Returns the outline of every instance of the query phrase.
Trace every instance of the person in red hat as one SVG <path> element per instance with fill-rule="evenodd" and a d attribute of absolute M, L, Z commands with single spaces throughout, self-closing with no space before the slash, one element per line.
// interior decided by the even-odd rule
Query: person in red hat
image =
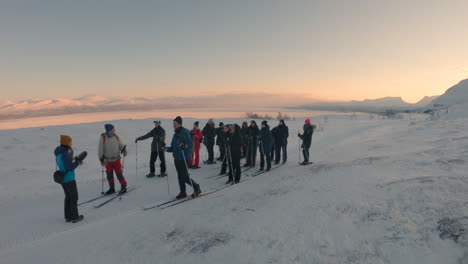
<path fill-rule="evenodd" d="M 304 160 L 301 164 L 301 165 L 305 165 L 310 164 L 310 149 L 312 141 L 312 136 L 316 127 L 316 125 L 312 124 L 310 119 L 306 119 L 303 128 L 303 134 L 298 133 L 298 137 L 301 138 L 302 142 L 301 148 L 303 149 Z"/>

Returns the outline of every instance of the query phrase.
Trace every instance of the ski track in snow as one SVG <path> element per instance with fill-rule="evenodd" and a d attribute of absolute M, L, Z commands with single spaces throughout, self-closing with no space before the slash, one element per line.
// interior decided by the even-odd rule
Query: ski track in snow
<path fill-rule="evenodd" d="M 307 166 L 297 166 L 298 141 L 295 135 L 300 122 L 290 121 L 289 160 L 284 166 L 213 194 L 163 210 L 142 211 L 143 206 L 168 200 L 179 192 L 171 156 L 167 155 L 171 197 L 167 194 L 166 178 L 146 179 L 150 141 L 139 143 L 138 178 L 135 173 L 135 138 L 152 129 L 150 120 L 116 120 L 117 133 L 127 144 L 130 153 L 125 162 L 125 174 L 130 185 L 142 187 L 98 209 L 92 208 L 103 199 L 79 207 L 80 213 L 85 215 L 85 220 L 77 224 L 65 223 L 62 218 L 63 191 L 52 180 L 51 174 L 55 168 L 52 152 L 59 134 L 70 134 L 74 139 L 75 152 L 86 150 L 90 153 L 84 165 L 76 171 L 81 202 L 94 197 L 101 192 L 101 171 L 96 158 L 96 144 L 104 122 L 99 123 L 1 131 L 0 160 L 1 171 L 0 200 L 0 259 L 6 263 L 205 263 L 465 263 L 468 259 L 468 241 L 462 229 L 467 228 L 468 180 L 466 176 L 468 153 L 467 125 L 465 120 L 447 120 L 429 121 L 418 115 L 407 116 L 402 120 L 379 120 L 363 115 L 353 119 L 343 116 L 316 119 L 320 129 L 314 135 L 311 153 L 314 164 Z M 204 192 L 218 188 L 228 177 L 214 177 L 221 167 L 219 163 L 190 171 L 194 179 L 200 183 Z M 163 126 L 169 131 L 171 120 L 163 120 Z M 194 120 L 186 119 L 183 124 L 192 124 Z M 201 159 L 207 155 L 202 147 Z M 168 142 L 172 133 L 168 132 Z"/>

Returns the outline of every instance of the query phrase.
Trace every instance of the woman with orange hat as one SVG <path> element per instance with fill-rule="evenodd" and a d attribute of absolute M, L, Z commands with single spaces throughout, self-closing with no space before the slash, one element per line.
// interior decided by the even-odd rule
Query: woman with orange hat
<path fill-rule="evenodd" d="M 77 201 L 78 203 L 78 193 L 74 170 L 81 164 L 83 160 L 78 158 L 73 158 L 72 140 L 70 136 L 62 135 L 60 137 L 60 145 L 55 149 L 54 153 L 56 157 L 56 163 L 58 168 L 64 175 L 63 181 L 61 184 L 65 194 L 64 208 L 65 218 L 66 222 L 70 222 L 75 223 L 83 220 L 83 215 L 79 215 L 78 210 Z"/>

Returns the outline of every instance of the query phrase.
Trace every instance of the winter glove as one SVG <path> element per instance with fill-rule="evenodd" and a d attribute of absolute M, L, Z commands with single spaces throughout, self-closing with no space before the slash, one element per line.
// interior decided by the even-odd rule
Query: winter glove
<path fill-rule="evenodd" d="M 135 139 L 135 144 L 138 143 L 139 139 L 137 139 L 139 138 Z"/>
<path fill-rule="evenodd" d="M 203 138 L 200 138 L 200 143 L 204 142 L 203 141 Z"/>
<path fill-rule="evenodd" d="M 185 150 L 186 149 L 186 145 L 182 143 L 180 145 L 179 143 L 179 147 L 181 150 Z"/>
<path fill-rule="evenodd" d="M 107 164 L 107 162 L 103 161 L 101 161 L 101 166 L 105 167 Z"/>
<path fill-rule="evenodd" d="M 125 158 L 128 154 L 128 152 L 126 151 L 125 152 L 124 150 L 123 155 Z"/>

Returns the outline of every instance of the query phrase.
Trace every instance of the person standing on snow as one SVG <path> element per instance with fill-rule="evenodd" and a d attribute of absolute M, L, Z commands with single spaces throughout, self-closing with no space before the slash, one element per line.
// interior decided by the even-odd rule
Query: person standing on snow
<path fill-rule="evenodd" d="M 316 125 L 311 124 L 311 120 L 310 119 L 306 119 L 303 128 L 303 134 L 298 133 L 298 137 L 301 138 L 302 142 L 301 148 L 303 149 L 304 161 L 300 164 L 302 165 L 306 165 L 310 163 L 310 149 L 312 141 L 312 136 L 316 127 Z"/>
<path fill-rule="evenodd" d="M 200 152 L 200 148 L 202 137 L 202 133 L 200 129 L 199 128 L 199 121 L 195 121 L 193 128 L 190 133 L 191 133 L 193 145 L 189 163 L 189 168 L 196 169 L 200 168 L 199 166 Z"/>
<path fill-rule="evenodd" d="M 245 167 L 255 167 L 257 150 L 257 145 L 259 133 L 259 129 L 256 122 L 253 119 L 250 123 L 249 130 L 248 128 L 247 146 L 248 152 L 246 158 L 246 162 L 244 166 Z"/>
<path fill-rule="evenodd" d="M 224 123 L 220 121 L 218 129 L 217 127 L 216 130 L 216 145 L 218 146 L 220 155 L 219 156 L 217 159 L 219 161 L 224 161 L 224 159 L 226 151 L 224 143 Z"/>
<path fill-rule="evenodd" d="M 272 138 L 272 142 L 271 147 L 270 157 L 272 161 L 275 160 L 276 144 L 276 139 L 278 132 L 278 127 L 275 127 L 271 129 Z"/>
<path fill-rule="evenodd" d="M 73 158 L 72 140 L 70 136 L 62 135 L 60 137 L 60 146 L 57 147 L 54 152 L 56 159 L 57 168 L 66 175 L 61 185 L 63 189 L 65 194 L 64 209 L 64 214 L 66 222 L 70 222 L 75 223 L 84 219 L 83 215 L 79 215 L 78 210 L 77 201 L 78 203 L 78 193 L 77 186 L 75 178 L 75 169 L 83 162 L 77 158 Z"/>
<path fill-rule="evenodd" d="M 213 119 L 209 119 L 208 123 L 205 126 L 202 131 L 204 143 L 207 149 L 209 157 L 206 163 L 209 164 L 215 164 L 214 159 L 214 147 L 216 134 L 216 130 L 215 125 L 213 121 Z"/>
<path fill-rule="evenodd" d="M 123 174 L 121 159 L 121 153 L 125 158 L 127 155 L 126 147 L 120 139 L 118 135 L 115 134 L 115 127 L 110 124 L 106 124 L 105 127 L 106 133 L 101 134 L 98 145 L 98 157 L 101 164 L 103 166 L 106 168 L 107 179 L 109 184 L 109 190 L 105 193 L 107 195 L 115 193 L 114 171 L 121 185 L 120 193 L 122 194 L 127 191 L 127 183 Z"/>
<path fill-rule="evenodd" d="M 259 138 L 260 159 L 261 161 L 260 166 L 260 170 L 258 171 L 262 171 L 264 170 L 265 162 L 265 158 L 266 160 L 266 164 L 267 166 L 266 171 L 270 171 L 271 167 L 271 158 L 270 153 L 271 155 L 272 141 L 273 141 L 272 136 L 270 129 L 266 120 L 264 120 L 261 124 L 261 128 Z"/>
<path fill-rule="evenodd" d="M 280 120 L 279 124 L 278 126 L 274 128 L 275 132 L 274 134 L 272 129 L 272 134 L 274 138 L 275 159 L 275 165 L 279 164 L 281 157 L 281 150 L 283 151 L 283 155 L 282 157 L 283 165 L 287 160 L 287 140 L 289 136 L 289 130 L 287 126 L 285 124 L 284 120 Z"/>
<path fill-rule="evenodd" d="M 139 137 L 135 140 L 135 144 L 139 141 L 145 140 L 149 138 L 153 138 L 151 147 L 150 166 L 150 173 L 145 177 L 151 178 L 156 176 L 155 173 L 156 169 L 155 168 L 155 164 L 159 155 L 160 162 L 160 169 L 161 173 L 157 177 L 163 177 L 167 176 L 166 169 L 165 154 L 164 147 L 166 146 L 165 141 L 166 133 L 164 129 L 161 125 L 161 121 L 158 120 L 154 122 L 155 127 L 150 132 L 143 136 Z"/>
<path fill-rule="evenodd" d="M 170 147 L 166 148 L 167 152 L 173 152 L 174 164 L 177 170 L 180 192 L 176 198 L 179 199 L 183 198 L 187 196 L 186 191 L 186 184 L 193 187 L 194 191 L 192 197 L 198 196 L 201 192 L 200 186 L 194 180 L 189 177 L 187 159 L 191 153 L 192 145 L 192 141 L 190 131 L 182 126 L 182 119 L 179 115 L 173 120 L 174 134 L 171 143 Z"/>
<path fill-rule="evenodd" d="M 241 156 L 242 158 L 246 158 L 248 150 L 248 133 L 249 131 L 248 124 L 245 120 L 242 124 L 241 132 L 242 142 L 242 152 Z"/>
<path fill-rule="evenodd" d="M 235 124 L 233 125 L 224 125 L 224 143 L 226 147 L 226 155 L 222 165 L 222 169 L 220 175 L 225 174 L 228 166 L 229 172 L 229 178 L 226 184 L 239 183 L 241 176 L 241 171 L 240 158 L 241 152 L 242 140 L 240 132 L 240 127 Z"/>

